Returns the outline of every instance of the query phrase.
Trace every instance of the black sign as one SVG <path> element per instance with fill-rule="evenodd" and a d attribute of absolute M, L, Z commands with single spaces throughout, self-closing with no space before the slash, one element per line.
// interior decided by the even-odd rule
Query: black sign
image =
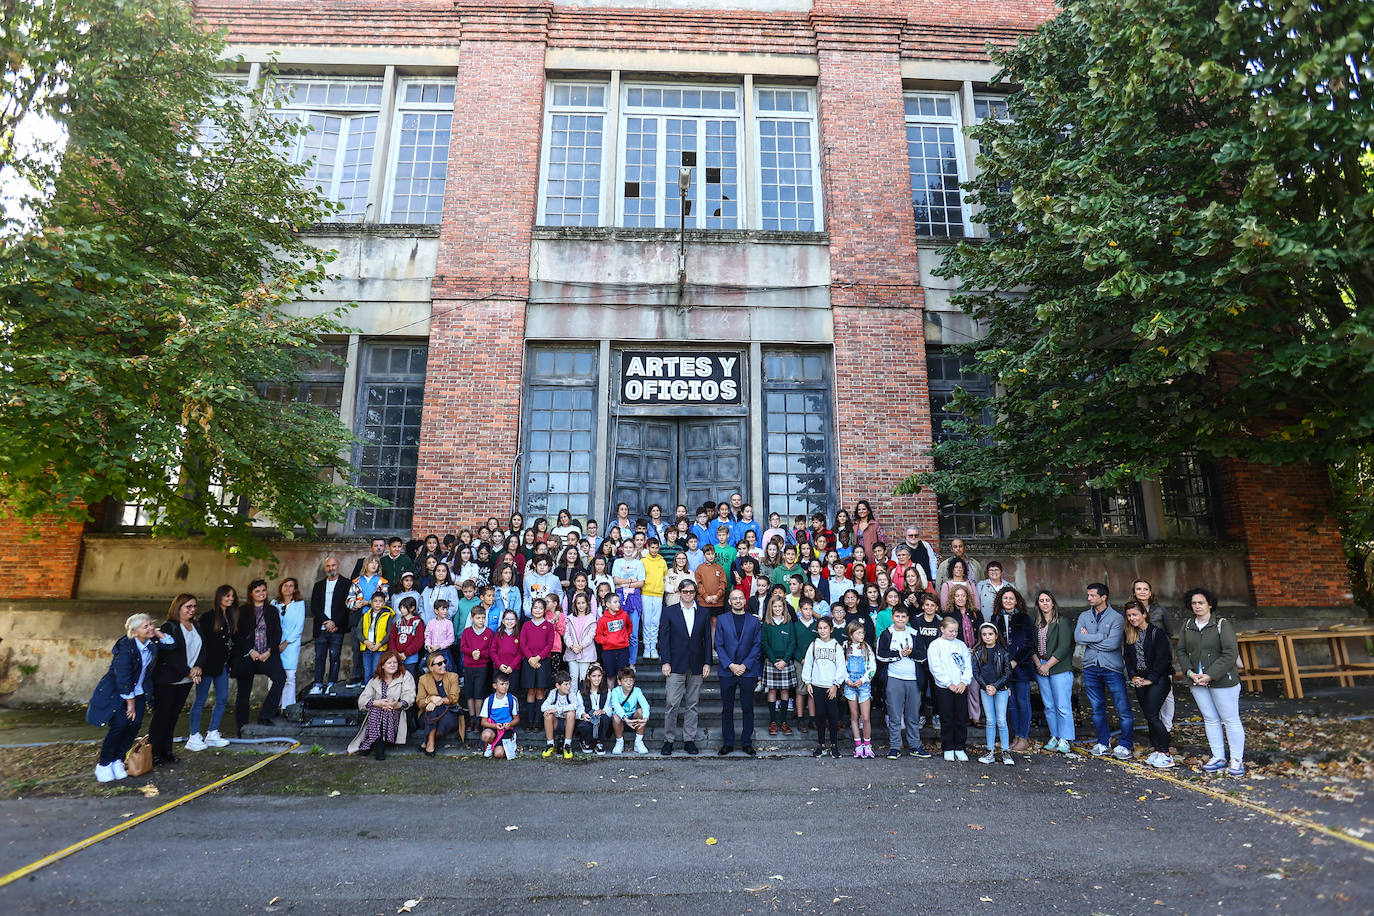
<path fill-rule="evenodd" d="M 621 351 L 621 403 L 628 405 L 708 404 L 737 405 L 742 403 L 742 360 L 740 352 L 705 352 L 688 350 L 680 352 L 664 351 Z"/>

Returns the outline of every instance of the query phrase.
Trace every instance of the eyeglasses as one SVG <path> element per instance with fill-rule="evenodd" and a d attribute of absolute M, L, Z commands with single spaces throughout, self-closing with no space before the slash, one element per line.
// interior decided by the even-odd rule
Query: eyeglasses
<path fill-rule="evenodd" d="M 439 667 L 446 666 L 446 661 L 442 660 L 437 660 L 430 663 L 430 667 Z"/>

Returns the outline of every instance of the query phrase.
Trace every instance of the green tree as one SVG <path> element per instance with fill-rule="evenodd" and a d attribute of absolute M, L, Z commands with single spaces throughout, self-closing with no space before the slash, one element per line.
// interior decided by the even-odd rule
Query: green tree
<path fill-rule="evenodd" d="M 217 78 L 224 41 L 195 22 L 189 4 L 174 0 L 5 0 L 0 10 L 5 66 L 0 102 L 0 163 L 35 189 L 28 218 L 11 214 L 0 242 L 0 327 L 6 340 L 0 366 L 0 503 L 20 519 L 50 513 L 79 515 L 106 499 L 151 504 L 154 535 L 204 535 L 210 544 L 255 558 L 271 554 L 253 526 L 219 490 L 242 497 L 284 532 L 336 518 L 365 494 L 335 481 L 327 469 L 346 460 L 351 436 L 327 410 L 265 398 L 258 383 L 293 379 L 302 363 L 320 358 L 320 336 L 341 333 L 342 310 L 320 317 L 291 317 L 281 308 L 318 288 L 330 256 L 306 243 L 296 230 L 326 217 L 330 206 L 275 151 L 292 141 L 294 128 L 250 108 L 245 88 Z M 18 140 L 26 125 L 50 120 L 66 133 L 63 155 L 35 155 Z"/>
<path fill-rule="evenodd" d="M 1353 462 L 1374 444 L 1374 105 L 1369 37 L 1374 33 L 1374 4 L 1300 0 L 1146 0 L 1140 3 L 1070 0 L 1058 16 L 997 59 L 1011 94 L 1009 121 L 985 123 L 971 132 L 981 145 L 981 173 L 967 188 L 991 237 L 951 247 L 939 273 L 962 280 L 957 302 L 987 335 L 965 349 L 998 384 L 991 398 L 957 397 L 963 438 L 934 447 L 935 471 L 908 478 L 902 492 L 929 487 L 967 506 L 1012 507 L 1029 523 L 1052 520 L 1055 506 L 1083 481 L 1110 491 L 1157 474 L 1183 452 L 1262 463 Z M 985 410 L 993 419 L 990 429 L 972 420 Z"/>

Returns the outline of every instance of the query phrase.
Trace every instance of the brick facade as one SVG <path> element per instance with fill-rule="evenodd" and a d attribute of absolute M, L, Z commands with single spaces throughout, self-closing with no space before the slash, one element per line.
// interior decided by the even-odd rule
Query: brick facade
<path fill-rule="evenodd" d="M 920 285 L 902 101 L 904 63 L 988 64 L 988 44 L 1006 46 L 1057 12 L 1052 0 L 970 0 L 956 5 L 930 0 L 815 0 L 810 12 L 590 7 L 524 0 L 196 0 L 197 13 L 236 44 L 289 52 L 306 47 L 305 59 L 319 60 L 321 47 L 339 46 L 338 68 L 349 66 L 349 48 L 370 48 L 374 71 L 387 50 L 460 49 L 446 190 L 433 295 L 413 531 L 447 531 L 508 509 L 517 486 L 526 324 L 540 163 L 548 55 L 578 49 L 605 52 L 695 52 L 712 55 L 769 55 L 776 61 L 815 63 L 819 103 L 819 156 L 829 245 L 839 500 L 846 506 L 866 497 L 890 529 L 914 520 L 928 539 L 939 538 L 935 496 L 894 497 L 891 490 L 912 471 L 926 469 L 932 432 L 925 354 L 926 291 Z M 1340 540 L 1321 468 L 1275 469 L 1231 464 L 1222 469 L 1230 537 L 1245 543 L 1251 603 L 1261 606 L 1343 606 L 1351 603 Z M 72 595 L 80 547 L 80 525 L 46 528 L 42 548 L 9 535 L 0 562 L 8 591 L 30 597 Z M 951 70 L 947 89 L 965 80 Z"/>
<path fill-rule="evenodd" d="M 68 599 L 75 596 L 85 523 L 49 518 L 39 519 L 33 526 L 14 518 L 0 518 L 0 599 L 30 598 Z"/>
<path fill-rule="evenodd" d="M 1309 465 L 1274 467 L 1228 461 L 1221 466 L 1224 507 L 1229 537 L 1244 542 L 1251 603 L 1257 606 L 1332 607 L 1352 605 L 1353 599 L 1340 531 L 1331 507 L 1332 496 L 1326 470 L 1320 466 Z"/>

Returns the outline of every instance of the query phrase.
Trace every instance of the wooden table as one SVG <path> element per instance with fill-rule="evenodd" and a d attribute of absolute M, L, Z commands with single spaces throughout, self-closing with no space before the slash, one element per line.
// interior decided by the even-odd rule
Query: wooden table
<path fill-rule="evenodd" d="M 1374 661 L 1350 663 L 1347 641 L 1351 639 L 1366 639 L 1374 636 L 1374 626 L 1364 625 L 1349 626 L 1340 625 L 1327 628 L 1304 628 L 1279 631 L 1280 641 L 1286 657 L 1285 665 L 1290 671 L 1290 682 L 1294 689 L 1293 697 L 1300 698 L 1304 696 L 1302 680 L 1314 678 L 1335 678 L 1340 686 L 1353 686 L 1355 677 L 1374 675 Z M 1297 658 L 1297 646 L 1300 642 L 1325 641 L 1330 655 L 1330 662 L 1301 666 Z"/>
<path fill-rule="evenodd" d="M 1280 681 L 1285 697 L 1302 696 L 1292 676 L 1293 669 L 1290 665 L 1282 631 L 1263 630 L 1238 632 L 1237 636 L 1239 652 L 1242 668 L 1239 672 L 1244 691 L 1262 691 L 1265 681 Z M 1257 648 L 1271 644 L 1276 655 L 1276 665 L 1261 667 L 1257 661 Z"/>

